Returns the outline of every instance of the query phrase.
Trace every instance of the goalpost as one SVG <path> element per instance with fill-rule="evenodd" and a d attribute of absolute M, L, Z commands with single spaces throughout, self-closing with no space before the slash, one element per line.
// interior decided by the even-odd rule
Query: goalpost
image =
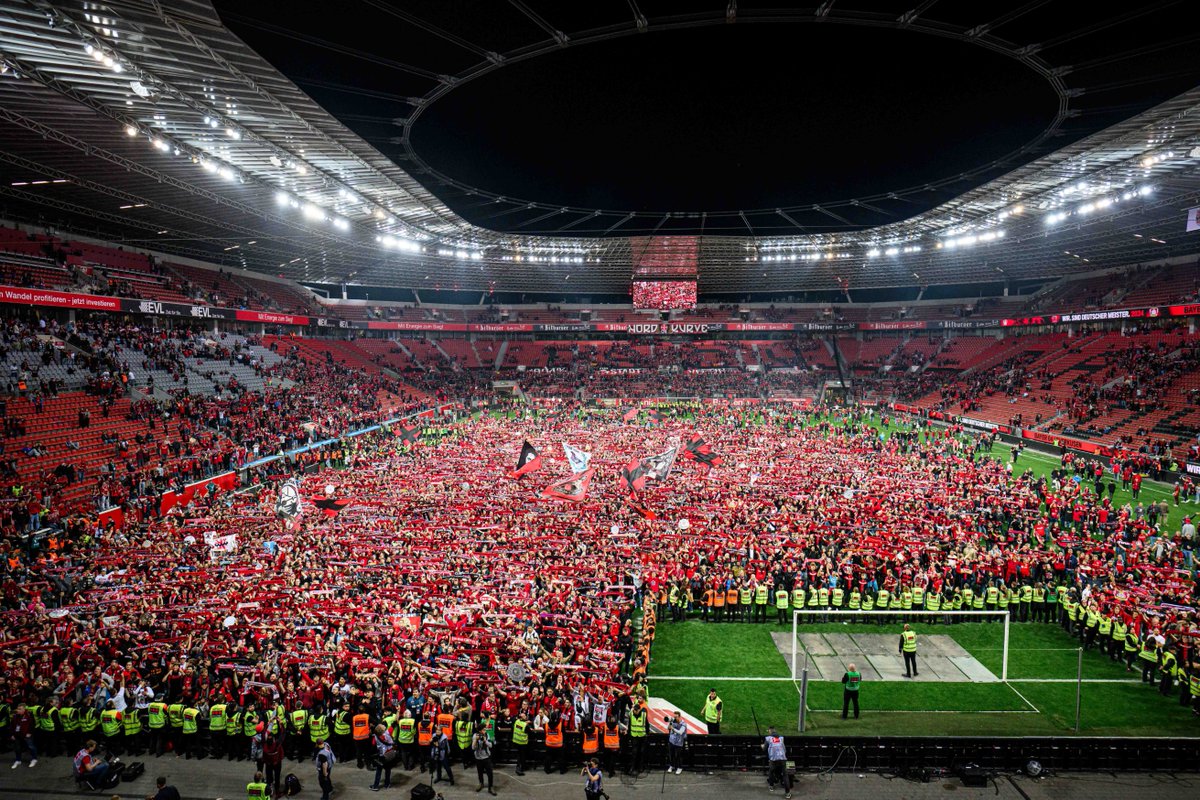
<path fill-rule="evenodd" d="M 798 635 L 803 632 L 801 617 L 810 617 L 815 622 L 838 622 L 875 627 L 879 620 L 894 622 L 897 627 L 907 622 L 917 627 L 916 623 L 933 618 L 939 619 L 941 624 L 920 627 L 925 636 L 944 627 L 948 633 L 951 628 L 946 622 L 957 619 L 967 624 L 978 624 L 988 617 L 999 618 L 1003 625 L 1003 638 L 1000 682 L 1007 683 L 1010 630 L 1010 612 L 997 610 L 932 611 L 924 609 L 900 610 L 860 610 L 807 608 L 792 610 L 791 664 L 790 668 L 792 681 L 800 680 L 800 730 L 804 730 L 807 696 L 809 652 L 803 648 Z M 804 660 L 801 664 L 800 650 L 804 650 Z M 891 631 L 880 625 L 880 632 Z"/>
<path fill-rule="evenodd" d="M 798 671 L 800 644 L 800 617 L 809 615 L 816 622 L 838 622 L 870 626 L 878 616 L 895 616 L 897 625 L 903 625 L 910 617 L 918 622 L 932 618 L 940 619 L 942 623 L 923 628 L 925 633 L 932 632 L 931 628 L 954 627 L 943 623 L 953 620 L 976 622 L 989 616 L 1000 618 L 1004 626 L 1004 642 L 1001 656 L 1000 681 L 1008 681 L 1008 638 L 1009 614 L 1006 610 L 959 610 L 955 612 L 932 612 L 928 610 L 893 610 L 885 609 L 859 610 L 812 608 L 798 608 L 792 612 L 792 680 L 798 680 L 800 675 Z M 807 650 L 804 657 L 808 658 Z"/>

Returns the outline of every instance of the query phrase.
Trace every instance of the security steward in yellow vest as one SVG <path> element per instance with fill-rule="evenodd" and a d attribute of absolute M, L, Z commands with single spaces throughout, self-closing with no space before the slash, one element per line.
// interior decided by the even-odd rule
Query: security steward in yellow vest
<path fill-rule="evenodd" d="M 515 751 L 516 765 L 515 775 L 520 776 L 524 775 L 526 754 L 528 750 L 530 726 L 527 712 L 522 710 L 513 724 L 512 733 L 512 743 Z"/>
<path fill-rule="evenodd" d="M 242 742 L 242 729 L 241 727 L 244 714 L 241 710 L 237 710 L 232 714 L 228 715 L 228 718 L 225 735 L 226 745 L 226 755 L 228 760 L 233 760 L 235 756 L 240 752 L 240 746 Z"/>
<path fill-rule="evenodd" d="M 80 717 L 78 709 L 69 705 L 60 708 L 59 715 L 59 721 L 62 728 L 64 741 L 68 752 L 72 749 L 78 749 L 80 726 Z M 1 707 L 0 710 L 0 732 L 5 731 L 8 723 Z"/>
<path fill-rule="evenodd" d="M 226 737 L 226 730 L 228 725 L 227 712 L 227 705 L 220 701 L 209 708 L 209 739 L 208 748 L 210 756 L 214 758 L 219 758 L 223 755 Z"/>
<path fill-rule="evenodd" d="M 469 767 L 473 762 L 471 743 L 474 730 L 467 712 L 463 712 L 456 720 L 454 724 L 454 745 L 456 753 L 464 767 Z"/>
<path fill-rule="evenodd" d="M 642 769 L 649 721 L 648 714 L 648 708 L 644 700 L 639 698 L 630 711 L 626 752 L 625 775 L 639 775 Z"/>
<path fill-rule="evenodd" d="M 252 781 L 247 784 L 247 800 L 269 800 L 270 794 L 262 772 L 256 772 Z"/>
<path fill-rule="evenodd" d="M 786 620 L 789 601 L 789 593 L 783 585 L 779 583 L 775 590 L 775 603 L 777 611 L 777 624 L 784 624 Z"/>
<path fill-rule="evenodd" d="M 177 751 L 177 755 L 184 755 L 187 759 L 191 759 L 193 752 L 196 748 L 196 744 L 199 737 L 199 722 L 200 712 L 198 708 L 191 706 L 186 706 L 183 711 L 183 722 L 181 730 L 181 743 Z"/>
<path fill-rule="evenodd" d="M 1159 643 L 1156 637 L 1148 632 L 1141 644 L 1139 654 L 1139 661 L 1142 668 L 1142 683 L 1151 683 L 1155 682 L 1155 673 L 1158 668 L 1160 656 L 1159 649 Z"/>
<path fill-rule="evenodd" d="M 355 749 L 356 742 L 351 737 L 352 730 L 350 704 L 346 701 L 332 714 L 332 733 L 331 746 L 340 762 L 347 763 Z M 358 755 L 358 768 L 362 769 L 364 765 L 364 755 Z"/>
<path fill-rule="evenodd" d="M 288 714 L 289 734 L 285 740 L 289 756 L 298 761 L 305 761 L 311 749 L 311 743 L 308 737 L 308 726 L 309 714 L 308 710 L 302 707 L 297 707 Z"/>
<path fill-rule="evenodd" d="M 707 726 L 708 735 L 716 735 L 720 734 L 720 724 L 723 714 L 723 702 L 718 696 L 715 688 L 711 688 L 705 700 L 702 712 L 702 716 Z"/>
<path fill-rule="evenodd" d="M 758 583 L 754 590 L 754 616 L 755 622 L 766 622 L 766 612 L 769 596 L 769 589 L 766 583 Z"/>
<path fill-rule="evenodd" d="M 1159 689 L 1159 693 L 1165 697 L 1169 697 L 1173 686 L 1173 681 L 1176 677 L 1178 664 L 1177 658 L 1174 652 L 1168 649 L 1163 649 L 1161 657 Z"/>
<path fill-rule="evenodd" d="M 177 750 L 179 746 L 183 721 L 183 703 L 175 702 L 167 706 L 168 735 L 172 750 Z"/>
<path fill-rule="evenodd" d="M 116 710 L 113 703 L 110 699 L 101 715 L 101 729 L 105 742 L 105 747 L 109 752 L 118 754 L 122 751 L 121 742 L 123 723 L 122 714 Z"/>
<path fill-rule="evenodd" d="M 394 738 L 402 755 L 405 770 L 412 770 L 418 761 L 417 740 L 417 724 L 410 711 L 406 710 L 402 718 L 396 721 Z"/>
<path fill-rule="evenodd" d="M 124 744 L 127 755 L 135 756 L 140 755 L 145 751 L 142 734 L 143 730 L 141 719 L 136 708 L 129 706 L 123 714 L 123 720 Z"/>
<path fill-rule="evenodd" d="M 906 672 L 906 677 L 915 677 L 919 675 L 917 667 L 917 635 L 915 631 L 912 631 L 909 625 L 905 624 L 899 640 L 899 652 L 903 655 Z"/>

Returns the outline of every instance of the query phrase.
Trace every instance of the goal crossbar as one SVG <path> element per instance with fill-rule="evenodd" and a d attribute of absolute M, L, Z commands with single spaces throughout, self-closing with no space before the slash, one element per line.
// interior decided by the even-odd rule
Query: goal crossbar
<path fill-rule="evenodd" d="M 1007 682 L 1011 615 L 1009 611 L 993 610 L 967 610 L 935 611 L 923 609 L 900 610 L 874 609 L 869 611 L 841 609 L 805 608 L 792 610 L 791 673 L 792 681 L 800 679 L 800 672 L 798 668 L 798 659 L 800 647 L 799 634 L 799 621 L 802 616 L 825 617 L 832 620 L 838 617 L 854 617 L 861 618 L 881 616 L 888 617 L 911 617 L 926 618 L 931 617 L 956 618 L 979 617 L 1003 617 L 1003 637 L 1002 660 L 1000 681 Z"/>

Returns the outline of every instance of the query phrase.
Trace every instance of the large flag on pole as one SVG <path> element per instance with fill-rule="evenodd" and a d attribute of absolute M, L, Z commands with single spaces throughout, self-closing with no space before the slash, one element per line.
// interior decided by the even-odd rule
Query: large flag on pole
<path fill-rule="evenodd" d="M 642 461 L 635 457 L 621 468 L 619 475 L 619 481 L 621 486 L 625 491 L 632 492 L 642 491 L 645 487 L 646 475 L 646 471 Z"/>
<path fill-rule="evenodd" d="M 280 485 L 275 507 L 276 517 L 285 521 L 285 525 L 289 528 L 298 526 L 302 511 L 299 483 L 297 479 L 291 477 Z"/>
<path fill-rule="evenodd" d="M 661 453 L 642 460 L 641 464 L 645 470 L 645 475 L 648 480 L 664 481 L 671 471 L 678 451 L 677 445 Z"/>
<path fill-rule="evenodd" d="M 576 474 L 586 472 L 589 468 L 591 454 L 583 451 L 563 441 L 562 446 L 572 472 Z"/>
<path fill-rule="evenodd" d="M 400 426 L 400 437 L 403 442 L 410 444 L 416 444 L 418 440 L 418 429 L 416 425 L 407 425 L 401 421 Z"/>
<path fill-rule="evenodd" d="M 594 470 L 588 469 L 586 471 L 555 482 L 544 488 L 540 494 L 542 498 L 574 502 L 581 502 L 586 496 Z"/>
<path fill-rule="evenodd" d="M 524 441 L 520 455 L 517 464 L 516 469 L 507 474 L 509 478 L 519 478 L 536 471 L 540 469 L 542 465 L 542 461 L 539 453 L 528 441 Z"/>
<path fill-rule="evenodd" d="M 711 447 L 703 438 L 697 436 L 688 440 L 685 446 L 685 456 L 694 460 L 703 465 L 707 470 L 722 463 L 723 461 L 722 457 L 713 454 Z"/>
<path fill-rule="evenodd" d="M 622 415 L 622 422 L 627 423 L 634 421 L 638 415 L 638 409 L 634 407 L 625 411 Z"/>

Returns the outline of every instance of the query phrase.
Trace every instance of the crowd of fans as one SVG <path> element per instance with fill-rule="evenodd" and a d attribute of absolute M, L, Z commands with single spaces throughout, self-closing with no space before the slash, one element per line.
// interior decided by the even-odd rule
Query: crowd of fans
<path fill-rule="evenodd" d="M 938 618 L 962 608 L 1010 609 L 1018 620 L 1055 623 L 1143 672 L 1144 678 L 1200 709 L 1200 666 L 1191 636 L 1197 628 L 1192 523 L 1169 529 L 1162 503 L 1114 505 L 1115 483 L 1142 486 L 1129 464 L 1069 458 L 1045 479 L 989 456 L 991 440 L 907 424 L 881 437 L 889 421 L 867 411 L 798 411 L 712 403 L 666 408 L 661 423 L 632 422 L 623 412 L 567 402 L 538 413 L 518 406 L 453 425 L 431 420 L 418 443 L 398 427 L 325 446 L 299 483 L 303 514 L 282 520 L 276 507 L 288 464 L 252 473 L 253 492 L 208 491 L 169 510 L 108 531 L 77 522 L 42 542 L 7 530 L 0 594 L 6 637 L 0 644 L 0 711 L 6 740 L 28 729 L 17 756 L 72 753 L 84 739 L 100 739 L 112 752 L 166 752 L 264 761 L 268 749 L 306 760 L 326 740 L 339 761 L 371 764 L 388 752 L 377 743 L 392 737 L 402 765 L 450 771 L 450 761 L 474 762 L 479 736 L 516 755 L 519 771 L 536 758 L 549 770 L 601 748 L 611 764 L 638 771 L 649 651 L 655 620 L 698 613 L 742 619 L 792 608 L 925 609 Z M 646 456 L 699 437 L 725 462 L 711 467 L 683 457 L 631 505 L 616 476 L 630 456 Z M 595 477 L 582 503 L 545 500 L 537 491 L 568 469 L 556 452 L 563 441 L 590 451 Z M 274 435 L 295 427 L 297 409 L 284 403 L 231 414 L 234 442 L 258 413 Z M 543 471 L 509 478 L 524 440 L 545 453 Z M 292 365 L 313 395 L 338 389 Z M 446 757 L 428 762 L 437 736 L 444 736 Z M 639 638 L 633 616 L 644 600 L 648 612 Z M 1188 503 L 1196 490 L 1183 482 L 1174 503 Z"/>

